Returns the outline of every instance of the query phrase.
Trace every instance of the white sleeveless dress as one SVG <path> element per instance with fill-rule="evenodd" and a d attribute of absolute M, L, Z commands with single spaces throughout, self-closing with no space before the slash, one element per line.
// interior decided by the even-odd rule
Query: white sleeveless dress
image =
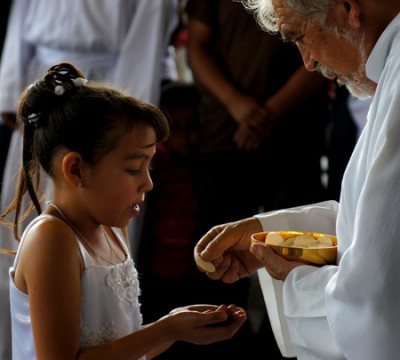
<path fill-rule="evenodd" d="M 115 265 L 103 266 L 95 265 L 87 251 L 77 238 L 77 242 L 84 262 L 84 269 L 81 279 L 81 306 L 80 345 L 81 349 L 116 340 L 140 329 L 142 325 L 142 318 L 138 299 L 140 291 L 137 271 L 129 252 L 120 229 L 112 228 L 127 256 L 124 262 Z M 41 215 L 31 222 L 24 233 L 13 265 L 10 269 L 10 294 L 12 325 L 12 351 L 14 360 L 36 359 L 33 339 L 28 296 L 16 287 L 14 281 L 14 275 L 18 263 L 20 251 L 23 245 L 26 234 L 35 223 L 44 218 L 58 219 L 50 215 Z"/>

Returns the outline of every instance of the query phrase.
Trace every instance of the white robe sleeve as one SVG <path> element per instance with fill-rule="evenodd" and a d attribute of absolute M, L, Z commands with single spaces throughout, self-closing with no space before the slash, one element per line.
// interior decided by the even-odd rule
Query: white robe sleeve
<path fill-rule="evenodd" d="M 329 328 L 326 315 L 325 296 L 326 285 L 337 271 L 337 266 L 325 266 L 321 268 L 305 265 L 292 270 L 282 286 L 278 284 L 277 280 L 273 280 L 275 291 L 269 295 L 263 291 L 272 327 L 283 356 L 296 356 L 300 359 L 319 359 L 330 360 L 344 358 L 337 346 Z M 260 220 L 264 231 L 292 230 L 299 231 L 310 231 L 335 235 L 338 204 L 334 200 L 326 202 L 262 214 L 255 216 Z M 291 338 L 286 345 L 282 345 L 283 339 L 278 335 L 286 332 L 286 324 Z M 265 273 L 258 272 L 262 288 L 266 284 Z M 277 320 L 282 329 L 277 329 Z M 275 297 L 269 300 L 269 296 Z"/>
<path fill-rule="evenodd" d="M 115 68 L 112 82 L 139 99 L 150 102 L 158 105 L 160 93 L 162 72 L 162 59 L 167 53 L 167 46 L 178 19 L 177 6 L 177 0 L 139 0 L 135 11 L 135 15 L 121 49 Z"/>
<path fill-rule="evenodd" d="M 283 231 L 287 230 L 316 232 L 334 235 L 336 234 L 336 221 L 338 209 L 338 203 L 335 201 L 326 201 L 324 202 L 302 206 L 255 215 L 261 223 L 264 231 Z"/>

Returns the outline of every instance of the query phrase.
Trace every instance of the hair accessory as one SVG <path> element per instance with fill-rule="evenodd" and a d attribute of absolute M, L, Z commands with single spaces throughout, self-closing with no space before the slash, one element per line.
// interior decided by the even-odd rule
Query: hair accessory
<path fill-rule="evenodd" d="M 34 126 L 37 126 L 37 123 L 41 116 L 41 113 L 32 113 L 27 117 L 28 123 L 32 123 L 36 125 Z"/>
<path fill-rule="evenodd" d="M 61 80 L 57 79 L 56 82 L 59 85 L 56 85 L 54 89 L 54 93 L 59 96 L 62 96 L 65 92 L 69 90 L 73 87 L 78 88 L 86 85 L 88 81 L 87 79 L 83 78 L 69 78 L 65 77 L 65 78 Z M 65 76 L 67 74 L 61 74 Z"/>
<path fill-rule="evenodd" d="M 88 81 L 87 79 L 83 78 L 74 78 L 76 79 L 72 79 L 70 80 L 74 83 L 75 87 L 79 87 L 86 86 L 86 85 Z"/>
<path fill-rule="evenodd" d="M 55 85 L 54 91 L 56 95 L 60 96 L 64 94 L 65 90 L 63 86 L 61 85 L 57 85 L 56 87 Z"/>
<path fill-rule="evenodd" d="M 75 88 L 76 89 L 86 85 L 88 81 L 84 78 L 79 76 L 81 75 L 74 69 L 72 65 L 68 64 L 59 64 L 61 65 L 56 65 L 50 69 L 45 77 L 46 84 L 49 88 L 53 88 L 54 94 L 61 96 L 65 94 L 69 91 Z"/>

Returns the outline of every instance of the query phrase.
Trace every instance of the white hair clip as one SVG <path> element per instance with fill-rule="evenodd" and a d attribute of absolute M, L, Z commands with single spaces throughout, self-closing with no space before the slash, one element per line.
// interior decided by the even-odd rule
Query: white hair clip
<path fill-rule="evenodd" d="M 87 79 L 83 78 L 74 78 L 76 79 L 72 79 L 70 80 L 74 83 L 75 87 L 79 87 L 86 86 L 86 85 L 88 81 Z"/>
<path fill-rule="evenodd" d="M 63 95 L 65 91 L 64 87 L 61 85 L 57 85 L 56 87 L 55 85 L 54 92 L 55 94 L 59 96 Z"/>
<path fill-rule="evenodd" d="M 33 113 L 29 115 L 27 119 L 28 121 L 28 123 L 32 123 L 36 124 L 40 118 L 41 114 L 39 113 Z"/>

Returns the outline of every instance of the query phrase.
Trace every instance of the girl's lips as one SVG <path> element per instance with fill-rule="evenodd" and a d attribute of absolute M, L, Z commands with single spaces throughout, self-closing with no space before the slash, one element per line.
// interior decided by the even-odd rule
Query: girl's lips
<path fill-rule="evenodd" d="M 134 204 L 130 205 L 130 208 L 133 216 L 135 216 L 135 217 L 139 215 L 140 211 L 140 206 L 137 204 Z"/>

